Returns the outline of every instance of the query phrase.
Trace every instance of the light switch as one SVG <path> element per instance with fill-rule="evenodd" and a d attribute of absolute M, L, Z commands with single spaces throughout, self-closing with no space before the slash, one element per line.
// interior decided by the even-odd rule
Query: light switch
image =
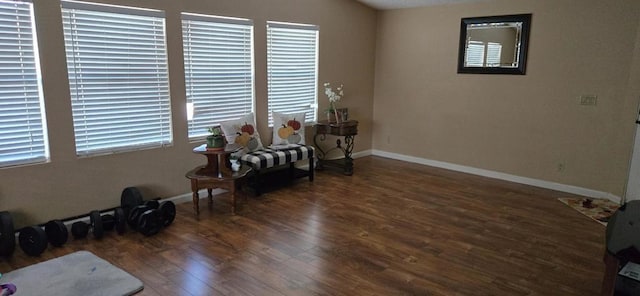
<path fill-rule="evenodd" d="M 583 95 L 581 96 L 580 97 L 580 103 L 581 105 L 594 106 L 597 104 L 597 95 Z"/>

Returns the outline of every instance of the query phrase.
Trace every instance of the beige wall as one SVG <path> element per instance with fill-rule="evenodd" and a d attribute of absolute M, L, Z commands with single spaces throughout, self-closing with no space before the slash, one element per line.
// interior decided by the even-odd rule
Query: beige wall
<path fill-rule="evenodd" d="M 638 75 L 630 81 L 631 63 L 637 50 L 636 38 L 640 17 L 640 2 L 635 0 L 600 1 L 596 0 L 498 0 L 489 2 L 379 12 L 378 19 L 373 135 L 374 149 L 571 185 L 622 195 L 626 181 L 638 95 Z M 460 18 L 499 15 L 533 13 L 527 71 L 526 76 L 456 74 Z M 594 94 L 598 96 L 597 107 L 580 106 L 579 95 Z"/>
<path fill-rule="evenodd" d="M 30 223 L 42 223 L 54 218 L 62 218 L 86 213 L 93 209 L 101 209 L 118 206 L 122 189 L 128 186 L 139 186 L 146 198 L 175 196 L 191 191 L 184 175 L 186 171 L 205 162 L 205 157 L 192 154 L 191 149 L 202 143 L 189 143 L 187 134 L 180 17 L 180 11 L 254 19 L 255 29 L 256 103 L 257 120 L 263 143 L 271 143 L 271 132 L 267 126 L 266 77 L 266 20 L 317 24 L 320 28 L 319 85 L 326 81 L 344 83 L 347 95 L 339 106 L 349 108 L 351 116 L 361 121 L 360 132 L 355 151 L 371 149 L 371 129 L 376 18 L 376 12 L 354 1 L 334 0 L 140 0 L 104 0 L 99 2 L 161 9 L 166 12 L 167 39 L 174 139 L 172 147 L 85 158 L 76 158 L 59 2 L 54 0 L 34 0 L 43 76 L 43 81 L 51 157 L 51 163 L 0 169 L 0 210 L 11 210 L 18 227 Z M 329 104 L 319 86 L 319 110 L 325 109 Z M 309 126 L 306 133 L 311 134 Z"/>

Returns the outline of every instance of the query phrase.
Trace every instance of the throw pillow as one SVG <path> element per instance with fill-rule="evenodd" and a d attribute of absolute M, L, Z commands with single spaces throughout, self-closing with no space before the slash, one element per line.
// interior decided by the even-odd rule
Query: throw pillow
<path fill-rule="evenodd" d="M 274 122 L 272 144 L 275 145 L 279 145 L 296 144 L 305 145 L 305 129 L 304 125 L 306 112 L 287 114 L 273 111 L 272 116 Z"/>
<path fill-rule="evenodd" d="M 219 123 L 228 143 L 236 143 L 243 147 L 246 152 L 251 152 L 263 148 L 260 138 L 260 136 L 256 128 L 254 113 L 249 113 L 236 120 L 231 120 Z"/>

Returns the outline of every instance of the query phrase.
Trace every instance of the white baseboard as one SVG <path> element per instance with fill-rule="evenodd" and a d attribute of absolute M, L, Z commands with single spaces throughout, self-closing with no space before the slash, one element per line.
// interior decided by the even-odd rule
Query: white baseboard
<path fill-rule="evenodd" d="M 604 198 L 620 204 L 621 197 L 609 193 L 576 186 L 558 183 L 514 175 L 488 170 L 471 167 L 433 160 L 400 154 L 373 149 L 371 155 L 400 160 L 420 164 L 446 169 L 466 173 L 523 184 L 548 189 L 580 195 L 595 198 Z"/>
<path fill-rule="evenodd" d="M 162 199 L 162 201 L 172 201 L 176 204 L 179 204 L 193 201 L 192 197 L 192 193 L 186 193 L 172 197 L 166 198 L 167 199 Z M 199 199 L 204 199 L 208 197 L 208 194 L 206 189 L 201 189 L 203 190 L 198 191 L 199 197 Z M 223 189 L 217 188 L 216 188 L 212 190 L 212 195 L 215 196 L 226 192 L 228 191 Z"/>
<path fill-rule="evenodd" d="M 581 187 L 542 180 L 493 171 L 455 164 L 389 152 L 374 149 L 370 149 L 353 153 L 352 158 L 359 158 L 371 155 L 436 167 L 496 179 L 548 189 L 594 198 L 601 198 L 608 199 L 619 204 L 622 198 L 607 192 L 599 191 Z M 192 201 L 192 193 L 185 193 L 180 195 L 164 199 L 163 200 L 170 200 L 177 204 Z M 213 196 L 227 192 L 226 190 L 217 188 L 212 191 Z M 207 198 L 207 192 L 205 189 L 199 192 L 200 199 Z M 307 164 L 300 168 L 308 168 Z"/>
<path fill-rule="evenodd" d="M 363 157 L 372 155 L 372 151 L 374 150 L 369 149 L 367 150 L 356 152 L 352 154 L 352 158 L 354 158 L 354 159 Z"/>

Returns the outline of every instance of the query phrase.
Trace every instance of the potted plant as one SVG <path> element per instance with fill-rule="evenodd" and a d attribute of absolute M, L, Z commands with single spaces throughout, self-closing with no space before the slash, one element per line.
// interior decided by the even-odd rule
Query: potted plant
<path fill-rule="evenodd" d="M 223 137 L 221 128 L 219 126 L 215 126 L 209 128 L 210 135 L 206 137 L 207 143 L 207 148 L 216 150 L 219 149 L 224 149 L 225 145 L 224 137 Z"/>

